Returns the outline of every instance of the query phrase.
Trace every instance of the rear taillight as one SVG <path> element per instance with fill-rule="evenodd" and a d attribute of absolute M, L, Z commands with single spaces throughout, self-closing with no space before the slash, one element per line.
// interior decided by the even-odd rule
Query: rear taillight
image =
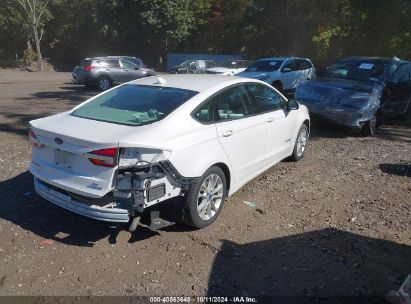
<path fill-rule="evenodd" d="M 32 147 L 39 148 L 43 147 L 43 146 L 39 141 L 36 135 L 35 134 L 32 129 L 29 129 L 29 139 L 32 146 Z"/>
<path fill-rule="evenodd" d="M 29 138 L 37 139 L 37 137 L 32 130 L 33 129 L 29 129 Z"/>
<path fill-rule="evenodd" d="M 93 151 L 87 154 L 87 156 L 89 159 L 94 165 L 106 167 L 114 167 L 116 164 L 115 160 L 116 158 L 117 152 L 117 148 L 106 148 L 108 149 L 104 149 Z"/>
<path fill-rule="evenodd" d="M 84 66 L 83 69 L 85 71 L 91 71 L 93 68 L 91 65 L 89 66 Z"/>

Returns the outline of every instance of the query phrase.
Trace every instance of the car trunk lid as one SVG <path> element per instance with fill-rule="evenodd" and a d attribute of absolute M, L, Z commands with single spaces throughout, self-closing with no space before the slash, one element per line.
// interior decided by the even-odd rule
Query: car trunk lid
<path fill-rule="evenodd" d="M 121 139 L 132 130 L 134 134 L 145 131 L 150 126 L 143 126 L 136 128 L 71 116 L 66 113 L 62 113 L 44 119 L 32 121 L 31 125 L 33 146 L 32 151 L 32 162 L 29 170 L 38 178 L 55 186 L 74 193 L 91 197 L 101 197 L 113 189 L 113 177 L 116 170 L 116 156 L 113 151 L 118 149 Z M 105 166 L 104 162 L 110 164 L 110 157 L 114 166 Z"/>

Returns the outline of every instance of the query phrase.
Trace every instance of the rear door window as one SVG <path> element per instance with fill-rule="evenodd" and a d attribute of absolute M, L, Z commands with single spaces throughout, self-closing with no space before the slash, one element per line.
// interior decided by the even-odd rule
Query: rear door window
<path fill-rule="evenodd" d="M 285 105 L 286 100 L 275 91 L 269 87 L 259 84 L 246 84 L 245 87 L 249 95 L 252 99 L 255 105 L 256 111 L 258 113 L 262 113 L 274 111 L 281 109 Z"/>
<path fill-rule="evenodd" d="M 248 116 L 254 114 L 253 108 L 249 98 L 245 90 L 242 86 L 236 86 L 226 90 L 219 94 L 219 100 L 217 104 L 216 114 L 216 120 L 222 121 L 227 120 L 240 119 Z"/>
<path fill-rule="evenodd" d="M 120 67 L 120 64 L 118 60 L 108 59 L 110 60 L 101 60 L 97 61 L 100 66 L 105 67 L 115 68 Z"/>
<path fill-rule="evenodd" d="M 311 63 L 310 63 L 306 60 L 298 60 L 299 69 L 301 70 L 305 70 L 310 68 L 312 67 Z"/>
<path fill-rule="evenodd" d="M 209 123 L 213 121 L 213 113 L 215 105 L 218 101 L 218 96 L 215 96 L 209 100 L 202 105 L 201 105 L 199 109 L 194 112 L 193 117 L 197 120 L 204 123 Z"/>
<path fill-rule="evenodd" d="M 295 71 L 299 69 L 297 64 L 296 60 L 291 60 L 284 64 L 283 68 L 281 69 L 283 70 L 290 67 L 291 71 Z"/>

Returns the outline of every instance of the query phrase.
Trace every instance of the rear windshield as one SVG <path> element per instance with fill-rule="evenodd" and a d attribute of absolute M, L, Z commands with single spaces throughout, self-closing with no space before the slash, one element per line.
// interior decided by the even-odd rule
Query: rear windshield
<path fill-rule="evenodd" d="M 160 120 L 172 112 L 185 102 L 198 93 L 194 91 L 175 88 L 138 85 L 133 85 L 129 84 L 115 88 L 87 103 L 77 109 L 70 114 L 74 116 L 125 125 L 131 125 L 136 126 L 151 123 Z"/>
<path fill-rule="evenodd" d="M 89 60 L 83 60 L 81 61 L 79 66 L 82 67 L 91 65 L 91 61 Z"/>
<path fill-rule="evenodd" d="M 387 60 L 369 60 L 365 59 L 363 60 L 345 60 L 339 61 L 328 67 L 317 76 L 321 77 L 325 77 L 347 79 L 359 81 L 375 81 L 380 80 L 383 74 L 389 63 Z"/>
<path fill-rule="evenodd" d="M 269 72 L 278 70 L 282 63 L 282 61 L 280 60 L 260 60 L 256 61 L 252 64 L 246 69 L 246 72 Z"/>

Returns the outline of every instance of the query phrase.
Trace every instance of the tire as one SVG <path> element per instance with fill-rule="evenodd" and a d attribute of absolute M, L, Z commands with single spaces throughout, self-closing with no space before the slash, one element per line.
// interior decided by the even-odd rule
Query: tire
<path fill-rule="evenodd" d="M 304 155 L 306 149 L 305 149 L 308 139 L 308 129 L 306 125 L 302 124 L 298 133 L 295 143 L 292 155 L 290 156 L 290 160 L 293 161 L 297 161 L 301 159 Z"/>
<path fill-rule="evenodd" d="M 273 81 L 271 85 L 281 93 L 282 93 L 283 87 L 281 82 L 279 81 Z"/>
<path fill-rule="evenodd" d="M 377 125 L 377 118 L 375 117 L 373 117 L 370 121 L 366 122 L 362 128 L 362 134 L 365 136 L 374 136 L 376 131 Z"/>
<path fill-rule="evenodd" d="M 110 88 L 111 84 L 112 84 L 110 79 L 108 77 L 104 76 L 97 78 L 97 87 L 102 91 L 104 91 Z"/>
<path fill-rule="evenodd" d="M 227 186 L 225 174 L 218 166 L 212 166 L 204 173 L 197 183 L 192 186 L 187 196 L 187 203 L 186 212 L 184 220 L 184 223 L 195 228 L 203 228 L 214 222 L 222 210 L 227 193 Z M 210 182 L 215 183 L 214 188 L 211 184 L 211 188 L 208 186 Z M 215 209 L 212 208 L 214 202 Z M 200 206 L 204 204 L 202 209 Z"/>

